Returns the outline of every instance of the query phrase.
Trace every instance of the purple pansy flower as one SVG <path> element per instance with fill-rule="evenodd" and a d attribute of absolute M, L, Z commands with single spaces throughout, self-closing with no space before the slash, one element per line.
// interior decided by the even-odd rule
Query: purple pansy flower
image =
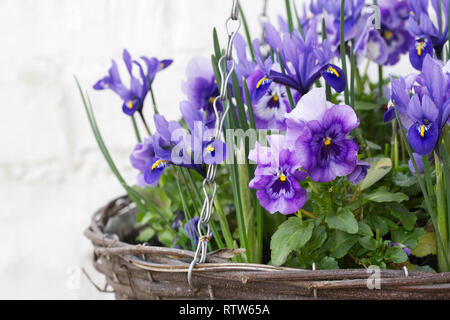
<path fill-rule="evenodd" d="M 214 100 L 219 94 L 218 88 L 216 82 L 212 65 L 210 60 L 204 57 L 195 57 L 188 64 L 186 71 L 187 80 L 183 82 L 182 87 L 183 92 L 186 93 L 188 106 L 192 107 L 192 110 L 199 111 L 202 113 L 203 122 L 210 128 L 214 127 L 216 117 L 213 106 Z M 217 106 L 218 110 L 222 111 L 222 106 L 219 100 Z"/>
<path fill-rule="evenodd" d="M 249 182 L 249 187 L 257 190 L 256 194 L 261 206 L 271 213 L 279 212 L 283 214 L 293 214 L 305 204 L 307 197 L 307 193 L 300 185 L 298 181 L 303 181 L 307 176 L 305 172 L 299 171 L 300 166 L 294 152 L 289 149 L 286 143 L 284 136 L 278 135 L 272 135 L 268 137 L 270 147 L 262 147 L 257 143 L 256 148 L 250 152 L 249 159 L 256 162 L 257 166 L 254 178 Z"/>
<path fill-rule="evenodd" d="M 347 176 L 347 179 L 351 184 L 356 185 L 362 181 L 366 176 L 369 168 L 370 168 L 370 164 L 367 163 L 362 161 L 358 161 L 355 170 Z"/>
<path fill-rule="evenodd" d="M 324 16 L 327 30 L 327 37 L 330 41 L 333 47 L 338 51 L 340 42 L 340 27 L 341 5 L 341 1 L 317 0 L 315 1 L 311 1 L 310 10 L 317 13 L 324 12 Z M 344 7 L 344 38 L 346 42 L 353 39 L 357 39 L 362 32 L 361 26 L 364 26 L 366 20 L 362 16 L 362 12 L 365 2 L 364 0 L 346 0 Z"/>
<path fill-rule="evenodd" d="M 323 88 L 316 88 L 301 98 L 297 106 L 291 113 L 287 115 L 287 136 L 288 142 L 296 152 L 298 158 L 301 165 L 308 173 L 312 180 L 319 182 L 325 182 L 333 180 L 338 176 L 346 176 L 350 174 L 354 171 L 357 164 L 357 157 L 358 147 L 356 143 L 348 138 L 349 132 L 359 126 L 359 121 L 353 109 L 346 105 L 334 105 L 326 100 L 325 91 Z"/>
<path fill-rule="evenodd" d="M 108 75 L 96 82 L 93 87 L 96 90 L 101 90 L 110 89 L 120 96 L 119 97 L 123 100 L 122 109 L 125 114 L 132 116 L 136 111 L 141 112 L 144 104 L 145 99 L 150 87 L 149 81 L 152 82 L 157 72 L 165 68 L 171 64 L 173 60 L 166 60 L 160 61 L 155 58 L 151 58 L 141 57 L 147 66 L 147 72 L 145 73 L 141 64 L 137 61 L 133 60 L 129 52 L 124 48 L 123 55 L 123 60 L 130 76 L 130 85 L 128 87 L 123 84 L 118 71 L 117 63 L 113 60 L 112 65 L 108 72 Z M 139 75 L 137 78 L 133 73 L 133 66 L 137 66 Z"/>
<path fill-rule="evenodd" d="M 378 6 L 380 10 L 380 14 L 381 28 L 379 32 L 384 42 L 386 43 L 387 55 L 384 65 L 394 65 L 399 61 L 400 55 L 407 52 L 413 39 L 406 28 L 406 22 L 409 16 L 409 8 L 407 0 L 378 0 Z"/>

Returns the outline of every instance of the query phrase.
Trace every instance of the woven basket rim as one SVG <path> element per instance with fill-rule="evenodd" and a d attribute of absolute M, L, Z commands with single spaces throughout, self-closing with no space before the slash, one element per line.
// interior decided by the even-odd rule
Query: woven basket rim
<path fill-rule="evenodd" d="M 218 277 L 226 277 L 227 281 L 236 281 L 243 284 L 267 282 L 287 282 L 287 285 L 293 285 L 298 281 L 307 281 L 307 290 L 328 289 L 360 289 L 367 288 L 367 280 L 371 274 L 367 269 L 307 270 L 272 266 L 268 265 L 230 262 L 214 252 L 208 254 L 206 263 L 197 265 L 194 270 L 194 274 L 198 277 L 207 277 L 211 279 Z M 162 247 L 138 245 L 132 245 L 110 237 L 102 231 L 102 225 L 109 219 L 128 207 L 131 202 L 125 195 L 111 201 L 105 206 L 96 211 L 92 217 L 90 226 L 85 230 L 84 235 L 91 240 L 95 247 L 94 254 L 94 259 L 101 257 L 117 257 L 137 271 L 174 274 L 187 273 L 190 260 L 194 257 L 194 252 L 186 250 Z M 416 290 L 423 292 L 435 292 L 440 294 L 444 293 L 446 299 L 450 299 L 450 272 L 442 273 L 432 273 L 412 271 L 406 276 L 403 270 L 385 269 L 379 271 L 383 282 L 383 288 L 393 289 L 401 291 Z M 146 256 L 153 256 L 161 259 L 157 263 L 147 261 Z"/>

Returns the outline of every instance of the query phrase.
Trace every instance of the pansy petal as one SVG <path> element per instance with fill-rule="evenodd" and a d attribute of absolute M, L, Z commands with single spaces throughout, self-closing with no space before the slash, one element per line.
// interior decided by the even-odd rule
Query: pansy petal
<path fill-rule="evenodd" d="M 300 120 L 306 122 L 314 120 L 321 120 L 325 112 L 330 106 L 327 104 L 325 90 L 324 88 L 314 88 L 309 92 L 302 97 L 298 103 L 295 109 L 286 116 L 287 118 L 295 120 Z"/>
<path fill-rule="evenodd" d="M 327 127 L 331 126 L 333 123 L 338 122 L 342 125 L 343 132 L 348 133 L 359 125 L 359 120 L 354 110 L 350 107 L 346 105 L 336 105 L 326 111 L 323 117 L 322 126 Z"/>

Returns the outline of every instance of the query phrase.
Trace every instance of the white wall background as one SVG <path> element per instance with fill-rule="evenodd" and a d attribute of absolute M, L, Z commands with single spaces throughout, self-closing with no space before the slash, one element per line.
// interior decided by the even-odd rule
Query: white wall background
<path fill-rule="evenodd" d="M 177 119 L 179 115 L 178 106 L 183 97 L 180 87 L 186 64 L 194 56 L 201 55 L 209 57 L 212 51 L 212 27 L 218 27 L 219 37 L 225 41 L 224 22 L 230 11 L 231 1 L 209 0 L 0 0 L 0 99 L 2 103 L 0 123 L 0 298 L 111 299 L 111 295 L 98 293 L 78 271 L 84 266 L 98 284 L 103 284 L 103 277 L 95 272 L 90 264 L 92 244 L 81 235 L 95 210 L 111 199 L 122 194 L 122 189 L 109 170 L 96 145 L 75 86 L 73 75 L 77 76 L 92 98 L 96 115 L 107 144 L 119 168 L 127 179 L 132 182 L 136 173 L 129 167 L 128 156 L 134 145 L 135 139 L 129 118 L 122 114 L 120 100 L 111 92 L 97 92 L 90 89 L 93 83 L 106 73 L 112 57 L 120 63 L 122 50 L 126 46 L 134 56 L 144 55 L 175 59 L 174 65 L 158 75 L 155 88 L 159 109 L 170 119 Z M 254 37 L 261 35 L 257 18 L 262 8 L 262 0 L 246 0 L 242 2 Z M 269 11 L 274 22 L 277 13 L 284 11 L 284 1 L 270 0 Z M 150 119 L 151 106 L 148 100 L 147 112 Z"/>

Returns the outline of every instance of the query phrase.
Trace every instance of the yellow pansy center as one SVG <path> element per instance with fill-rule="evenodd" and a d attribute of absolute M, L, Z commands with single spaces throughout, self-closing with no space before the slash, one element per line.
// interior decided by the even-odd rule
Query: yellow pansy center
<path fill-rule="evenodd" d="M 278 94 L 275 94 L 273 97 L 273 99 L 276 103 L 279 99 L 279 98 Z"/>
<path fill-rule="evenodd" d="M 159 160 L 157 161 L 153 164 L 151 169 L 152 171 L 156 169 L 157 168 L 161 168 L 165 163 L 169 163 L 168 162 L 167 160 Z"/>
<path fill-rule="evenodd" d="M 327 70 L 328 71 L 332 73 L 337 77 L 339 78 L 340 77 L 339 74 L 336 69 L 332 67 L 328 67 Z"/>
<path fill-rule="evenodd" d="M 386 32 L 385 30 L 385 34 L 384 34 L 386 39 L 391 39 L 393 35 L 392 32 L 387 30 Z"/>
<path fill-rule="evenodd" d="M 287 179 L 287 177 L 283 174 L 282 173 L 279 177 L 279 178 L 281 182 L 285 182 Z"/>
<path fill-rule="evenodd" d="M 208 104 L 213 104 L 215 99 L 215 97 L 210 97 L 208 101 L 210 103 Z"/>
<path fill-rule="evenodd" d="M 332 141 L 330 138 L 326 137 L 324 140 L 324 146 L 325 146 L 327 147 L 331 145 Z"/>

